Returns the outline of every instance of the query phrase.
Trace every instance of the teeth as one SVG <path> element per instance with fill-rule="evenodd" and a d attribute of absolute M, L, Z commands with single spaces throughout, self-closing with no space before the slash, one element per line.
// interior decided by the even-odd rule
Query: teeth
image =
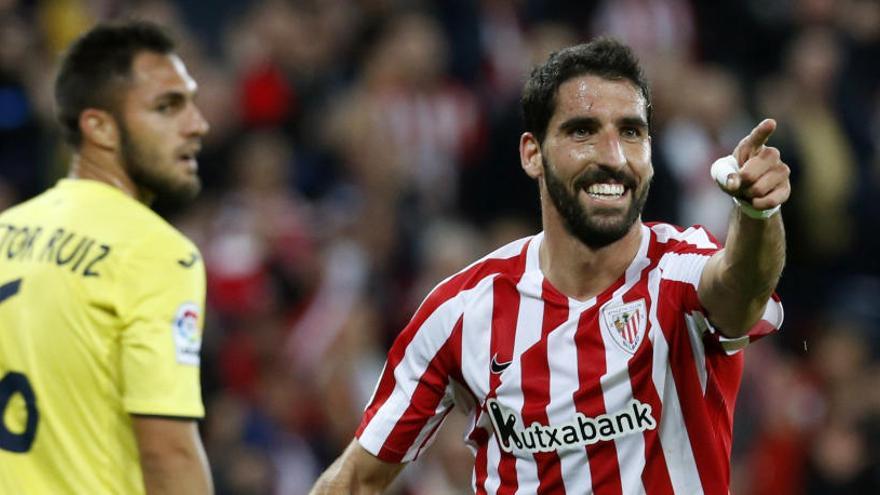
<path fill-rule="evenodd" d="M 620 196 L 624 194 L 625 189 L 622 184 L 610 184 L 600 183 L 598 184 L 594 184 L 589 187 L 587 191 L 590 195 L 613 196 Z"/>

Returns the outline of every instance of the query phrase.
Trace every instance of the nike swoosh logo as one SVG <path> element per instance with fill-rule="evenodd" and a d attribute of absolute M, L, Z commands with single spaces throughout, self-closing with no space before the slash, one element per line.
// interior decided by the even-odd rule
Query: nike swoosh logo
<path fill-rule="evenodd" d="M 497 360 L 497 354 L 493 356 L 490 367 L 491 373 L 496 374 L 500 374 L 504 371 L 511 365 L 512 361 L 508 361 L 500 364 Z"/>
<path fill-rule="evenodd" d="M 177 259 L 178 264 L 185 268 L 190 268 L 200 259 L 199 255 L 195 253 L 191 253 L 190 257 L 187 259 Z"/>

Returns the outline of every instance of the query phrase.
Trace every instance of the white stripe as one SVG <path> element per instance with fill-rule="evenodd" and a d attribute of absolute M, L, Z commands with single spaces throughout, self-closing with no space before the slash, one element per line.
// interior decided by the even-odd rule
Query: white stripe
<path fill-rule="evenodd" d="M 657 308 L 660 301 L 659 291 L 660 285 L 660 270 L 656 268 L 650 272 L 648 279 L 648 288 L 651 301 L 649 315 L 651 330 L 648 336 L 651 340 L 653 347 L 652 379 L 662 404 L 662 410 L 659 427 L 659 435 L 674 493 L 702 494 L 703 492 L 696 466 L 696 462 L 690 443 L 669 360 L 669 348 L 657 317 Z"/>
<path fill-rule="evenodd" d="M 462 333 L 462 376 L 478 400 L 482 400 L 488 395 L 490 386 L 490 354 L 492 319 L 494 304 L 493 296 L 495 276 L 491 276 L 474 288 L 474 303 L 466 308 L 463 316 Z"/>
<path fill-rule="evenodd" d="M 548 361 L 550 376 L 550 401 L 546 409 L 549 425 L 569 423 L 577 414 L 573 396 L 579 387 L 577 347 L 574 340 L 581 314 L 581 305 L 574 306 L 570 304 L 568 320 L 559 328 L 550 333 L 547 340 Z M 580 493 L 587 487 L 592 486 L 591 475 L 585 447 L 577 449 L 565 449 L 558 451 L 561 471 L 566 493 Z M 595 304 L 595 298 L 593 298 L 590 307 Z"/>
<path fill-rule="evenodd" d="M 521 360 L 523 353 L 533 346 L 540 340 L 543 320 L 544 304 L 543 300 L 530 297 L 521 297 L 517 319 L 512 364 L 504 374 L 502 383 L 497 390 L 497 396 L 522 418 L 522 409 L 524 401 L 522 390 L 522 375 Z M 518 486 L 517 493 L 528 494 L 537 493 L 538 483 L 537 466 L 530 453 L 518 453 L 529 457 L 528 459 L 516 458 L 516 467 Z M 529 285 L 534 285 L 535 281 L 531 279 L 539 275 L 533 271 L 524 274 L 518 286 Z"/>
<path fill-rule="evenodd" d="M 784 312 L 782 303 L 771 298 L 768 301 L 761 319 L 765 320 L 778 330 L 781 326 L 784 320 Z"/>
<path fill-rule="evenodd" d="M 483 401 L 488 394 L 490 385 L 490 363 L 491 325 L 494 303 L 492 294 L 495 277 L 492 278 L 493 283 L 482 289 L 490 293 L 477 297 L 473 306 L 467 307 L 463 315 L 462 332 L 462 377 L 478 401 Z M 469 413 L 470 427 L 465 436 L 465 441 L 476 458 L 479 445 L 467 439 L 479 428 L 485 429 L 489 434 L 488 447 L 491 448 L 495 444 L 490 421 L 481 409 L 484 404 L 474 404 Z M 493 469 L 497 469 L 497 458 L 493 461 L 487 450 L 486 463 L 487 481 L 497 477 L 497 470 L 493 473 Z M 472 474 L 472 489 L 476 492 L 476 468 Z"/>
<path fill-rule="evenodd" d="M 632 355 L 620 349 L 607 331 L 601 331 L 602 323 L 600 329 L 605 348 L 606 372 L 600 379 L 607 413 L 612 414 L 625 408 L 634 397 L 627 364 Z M 644 434 L 634 434 L 614 439 L 620 471 L 622 493 L 629 495 L 637 495 L 646 493 L 641 477 L 645 464 L 645 449 Z M 642 240 L 638 254 L 627 270 L 624 284 L 614 292 L 607 306 L 623 304 L 622 296 L 640 281 L 643 271 L 651 262 L 646 256 L 651 234 L 647 228 L 642 227 Z M 605 319 L 600 316 L 600 322 Z"/>
<path fill-rule="evenodd" d="M 667 243 L 670 239 L 678 241 L 682 241 L 692 245 L 699 249 L 711 249 L 719 247 L 710 240 L 707 232 L 703 228 L 691 227 L 682 232 L 669 224 L 659 223 L 651 227 L 657 236 L 657 241 L 661 243 Z"/>
<path fill-rule="evenodd" d="M 682 254 L 678 253 L 665 253 L 658 264 L 662 270 L 662 279 L 667 280 L 687 283 L 698 289 L 700 280 L 704 267 L 711 257 L 710 255 L 697 254 L 693 253 Z"/>
<path fill-rule="evenodd" d="M 706 328 L 705 325 L 705 319 L 702 314 L 698 312 L 691 314 L 684 314 L 685 322 L 687 327 L 696 369 L 701 386 L 702 393 L 705 396 L 708 371 L 706 367 L 706 355 L 703 340 Z"/>
<path fill-rule="evenodd" d="M 474 289 L 463 291 L 439 306 L 424 322 L 406 348 L 403 358 L 394 370 L 395 387 L 387 400 L 380 408 L 361 434 L 360 441 L 365 448 L 376 456 L 381 449 L 390 433 L 410 404 L 411 399 L 421 376 L 425 373 L 428 364 L 448 339 L 464 308 L 465 300 L 469 298 L 472 292 L 477 291 L 485 284 L 491 284 L 491 278 L 487 278 L 479 283 Z M 409 448 L 406 456 L 413 455 L 418 446 L 414 445 Z"/>
<path fill-rule="evenodd" d="M 487 450 L 487 474 L 485 484 L 485 488 L 487 495 L 494 495 L 500 486 L 500 476 L 498 470 L 501 458 L 501 452 L 497 441 L 494 437 L 494 430 L 490 429 L 492 436 L 488 441 Z"/>

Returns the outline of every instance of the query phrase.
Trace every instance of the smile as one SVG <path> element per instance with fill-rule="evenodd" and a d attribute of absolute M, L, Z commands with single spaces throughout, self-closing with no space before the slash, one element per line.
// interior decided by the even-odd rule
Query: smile
<path fill-rule="evenodd" d="M 630 188 L 621 183 L 594 183 L 589 186 L 581 189 L 587 196 L 589 202 L 596 204 L 602 204 L 610 206 L 620 204 L 629 196 Z"/>
<path fill-rule="evenodd" d="M 586 192 L 591 197 L 595 199 L 607 199 L 611 200 L 620 198 L 625 194 L 626 190 L 625 186 L 621 184 L 597 183 L 599 184 L 593 184 L 587 188 Z"/>

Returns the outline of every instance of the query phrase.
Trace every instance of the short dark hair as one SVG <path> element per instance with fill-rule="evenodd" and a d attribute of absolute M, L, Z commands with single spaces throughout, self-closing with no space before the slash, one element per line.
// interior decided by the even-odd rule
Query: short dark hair
<path fill-rule="evenodd" d="M 645 99 L 648 124 L 650 129 L 652 112 L 650 94 L 646 79 L 636 56 L 628 46 L 612 38 L 600 37 L 588 43 L 572 46 L 553 53 L 544 64 L 538 66 L 533 69 L 524 87 L 521 101 L 525 130 L 534 134 L 540 144 L 544 141 L 550 119 L 555 111 L 558 89 L 567 80 L 589 74 L 609 79 L 627 79 L 639 88 Z"/>
<path fill-rule="evenodd" d="M 175 43 L 167 33 L 157 25 L 146 21 L 134 20 L 125 22 L 99 24 L 76 40 L 63 56 L 55 83 L 56 113 L 66 140 L 75 147 L 80 147 L 82 136 L 79 126 L 79 116 L 87 107 L 113 111 L 118 98 L 118 86 L 130 79 L 132 63 L 136 55 L 144 51 L 167 55 L 174 51 Z"/>

